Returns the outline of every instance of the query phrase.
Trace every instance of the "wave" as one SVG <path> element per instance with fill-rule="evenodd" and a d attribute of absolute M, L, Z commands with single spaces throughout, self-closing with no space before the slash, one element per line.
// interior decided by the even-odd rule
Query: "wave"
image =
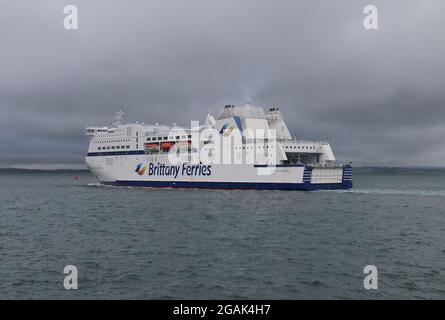
<path fill-rule="evenodd" d="M 92 183 L 88 183 L 87 186 L 90 187 L 114 187 L 111 185 L 103 184 L 99 182 L 96 182 Z"/>
<path fill-rule="evenodd" d="M 354 188 L 349 190 L 335 190 L 335 192 L 344 193 L 368 194 L 375 195 L 395 195 L 418 196 L 426 196 L 445 197 L 445 189 L 437 190 L 432 190 L 410 189 L 404 189 L 406 190 L 398 189 L 376 188 L 371 188 L 367 189 L 363 188 Z"/>

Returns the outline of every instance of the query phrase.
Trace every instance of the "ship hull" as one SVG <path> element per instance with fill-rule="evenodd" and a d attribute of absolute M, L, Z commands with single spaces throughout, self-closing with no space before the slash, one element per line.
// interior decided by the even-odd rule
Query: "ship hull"
<path fill-rule="evenodd" d="M 89 169 L 98 179 L 101 183 L 109 185 L 120 186 L 154 188 L 174 188 L 248 190 L 324 190 L 347 189 L 352 188 L 352 167 L 347 165 L 332 167 L 314 167 L 309 165 L 299 164 L 264 165 L 242 164 L 215 164 L 207 165 L 201 164 L 195 165 L 184 163 L 172 165 L 165 156 L 134 155 L 108 156 L 94 154 L 86 157 L 86 163 Z"/>
<path fill-rule="evenodd" d="M 305 191 L 326 190 L 335 190 L 348 189 L 352 188 L 352 182 L 348 181 L 337 183 L 312 184 L 310 183 L 255 183 L 233 182 L 202 182 L 172 181 L 160 181 L 124 180 L 119 180 L 112 182 L 102 182 L 107 185 L 120 186 L 148 188 L 165 188 L 188 189 L 205 189 L 228 190 L 301 190 Z"/>

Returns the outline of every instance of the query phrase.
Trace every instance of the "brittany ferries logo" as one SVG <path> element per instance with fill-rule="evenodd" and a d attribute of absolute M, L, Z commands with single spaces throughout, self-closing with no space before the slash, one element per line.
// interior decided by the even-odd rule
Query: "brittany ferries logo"
<path fill-rule="evenodd" d="M 141 163 L 137 164 L 135 171 L 137 173 L 140 175 L 143 175 L 145 172 L 147 168 L 147 166 L 145 165 L 142 164 L 144 163 Z"/>
<path fill-rule="evenodd" d="M 235 128 L 233 126 L 229 126 L 229 124 L 227 123 L 225 124 L 224 124 L 220 131 L 220 135 L 221 134 L 226 137 L 230 135 Z"/>

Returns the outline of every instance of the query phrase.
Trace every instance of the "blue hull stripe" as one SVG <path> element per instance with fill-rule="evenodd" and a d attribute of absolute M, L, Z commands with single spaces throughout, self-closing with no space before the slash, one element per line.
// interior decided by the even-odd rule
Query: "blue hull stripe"
<path fill-rule="evenodd" d="M 345 165 L 343 169 L 343 175 L 342 179 L 343 183 L 351 183 L 352 185 L 352 166 L 350 165 Z"/>
<path fill-rule="evenodd" d="M 303 174 L 303 182 L 305 185 L 310 184 L 312 175 L 312 169 L 311 167 L 305 166 Z"/>
<path fill-rule="evenodd" d="M 304 190 L 308 191 L 315 190 L 349 189 L 352 188 L 352 181 L 345 181 L 341 183 L 318 184 L 302 183 L 260 183 L 228 182 L 205 182 L 165 181 L 144 181 L 122 180 L 114 182 L 104 182 L 104 184 L 123 186 L 140 187 L 163 188 L 186 188 L 209 189 L 243 189 L 266 190 Z"/>

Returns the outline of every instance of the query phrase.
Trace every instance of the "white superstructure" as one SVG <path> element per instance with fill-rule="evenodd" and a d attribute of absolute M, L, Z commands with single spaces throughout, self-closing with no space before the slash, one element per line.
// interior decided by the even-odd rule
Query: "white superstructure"
<path fill-rule="evenodd" d="M 274 107 L 265 112 L 263 108 L 246 104 L 242 106 L 226 105 L 216 117 L 209 114 L 204 124 L 194 123 L 188 128 L 160 125 L 146 125 L 142 123 L 122 124 L 123 112 L 116 113 L 112 127 L 86 127 L 86 134 L 91 137 L 86 162 L 89 169 L 102 183 L 117 185 L 152 187 L 242 189 L 261 189 L 306 190 L 352 188 L 351 165 L 337 164 L 329 143 L 325 141 L 315 141 L 299 140 L 292 136 L 278 108 Z"/>

